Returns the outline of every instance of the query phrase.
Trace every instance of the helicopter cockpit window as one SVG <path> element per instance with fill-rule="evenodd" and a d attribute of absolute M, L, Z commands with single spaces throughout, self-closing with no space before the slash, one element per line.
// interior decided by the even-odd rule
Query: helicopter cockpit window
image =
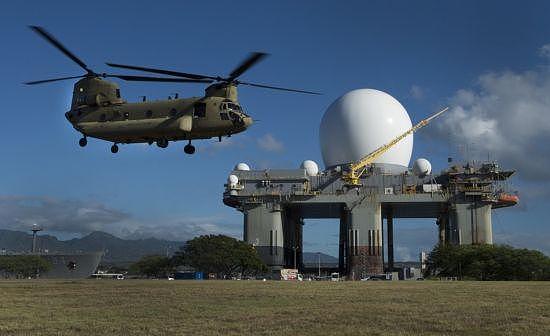
<path fill-rule="evenodd" d="M 237 105 L 232 103 L 228 103 L 228 106 L 230 110 L 235 110 L 239 111 L 240 109 L 241 108 Z"/>
<path fill-rule="evenodd" d="M 231 111 L 230 113 L 229 111 L 229 113 L 231 120 L 236 122 L 239 121 L 240 118 L 239 115 Z"/>
<path fill-rule="evenodd" d="M 121 97 L 120 93 L 120 89 L 116 89 L 116 97 L 119 98 Z"/>
<path fill-rule="evenodd" d="M 194 106 L 194 115 L 193 113 L 194 118 L 202 118 L 206 117 L 206 103 L 195 103 Z"/>
<path fill-rule="evenodd" d="M 220 115 L 221 120 L 229 120 L 229 117 L 227 113 L 225 112 L 221 112 Z"/>
<path fill-rule="evenodd" d="M 84 94 L 80 94 L 76 97 L 76 101 L 77 105 L 82 105 L 86 104 L 86 95 Z"/>

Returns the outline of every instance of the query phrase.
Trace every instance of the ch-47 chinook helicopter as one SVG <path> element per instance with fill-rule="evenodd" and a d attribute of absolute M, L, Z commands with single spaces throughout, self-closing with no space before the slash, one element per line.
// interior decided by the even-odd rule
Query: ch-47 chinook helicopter
<path fill-rule="evenodd" d="M 157 144 L 160 148 L 166 148 L 170 141 L 187 140 L 188 144 L 184 148 L 185 153 L 193 154 L 196 148 L 191 144 L 191 140 L 217 137 L 220 142 L 223 136 L 230 136 L 244 131 L 253 124 L 253 119 L 244 112 L 237 99 L 237 86 L 242 85 L 310 94 L 319 94 L 314 92 L 284 88 L 240 81 L 238 77 L 267 55 L 263 53 L 253 53 L 247 58 L 226 77 L 195 74 L 126 65 L 107 63 L 111 67 L 142 71 L 171 76 L 173 77 L 155 77 L 96 73 L 44 29 L 36 26 L 29 27 L 86 71 L 84 75 L 35 81 L 24 83 L 30 85 L 71 79 L 82 78 L 74 85 L 71 109 L 65 113 L 66 118 L 83 137 L 78 141 L 81 147 L 87 146 L 87 137 L 95 138 L 112 142 L 111 153 L 118 153 L 118 144 L 141 143 Z M 117 78 L 127 81 L 193 83 L 210 83 L 203 97 L 195 97 L 180 99 L 176 95 L 173 99 L 130 103 L 121 98 L 120 89 L 116 83 L 105 80 L 106 77 Z"/>

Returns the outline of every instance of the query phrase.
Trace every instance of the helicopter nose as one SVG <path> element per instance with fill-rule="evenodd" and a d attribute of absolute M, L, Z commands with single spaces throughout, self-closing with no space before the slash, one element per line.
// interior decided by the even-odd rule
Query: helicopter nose
<path fill-rule="evenodd" d="M 243 120 L 245 127 L 248 127 L 252 125 L 253 123 L 253 119 L 250 117 L 244 117 Z"/>

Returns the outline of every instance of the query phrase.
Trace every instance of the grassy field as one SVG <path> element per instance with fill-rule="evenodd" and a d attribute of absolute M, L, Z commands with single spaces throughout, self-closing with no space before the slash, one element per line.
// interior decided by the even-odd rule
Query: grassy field
<path fill-rule="evenodd" d="M 265 335 L 272 334 L 307 335 L 348 334 L 389 335 L 550 335 L 550 282 L 343 282 L 339 283 L 323 282 L 199 281 L 137 280 L 116 281 L 112 280 L 47 281 L 0 281 L 0 335 L 183 335 L 204 334 L 211 335 L 244 334 Z"/>

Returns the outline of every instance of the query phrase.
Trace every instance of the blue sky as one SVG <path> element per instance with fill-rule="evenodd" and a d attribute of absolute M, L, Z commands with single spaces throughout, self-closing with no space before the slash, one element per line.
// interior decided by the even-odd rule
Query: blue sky
<path fill-rule="evenodd" d="M 545 91 L 550 87 L 550 2 L 464 1 L 444 2 L 376 1 L 336 2 L 329 1 L 225 2 L 169 2 L 97 1 L 92 4 L 65 1 L 47 2 L 4 3 L 0 16 L 2 121 L 0 125 L 0 228 L 24 228 L 37 221 L 65 238 L 98 229 L 126 237 L 153 236 L 179 239 L 211 231 L 242 235 L 242 215 L 220 202 L 227 174 L 237 162 L 247 162 L 254 168 L 276 167 L 283 168 L 297 167 L 305 158 L 322 162 L 318 140 L 318 128 L 322 115 L 331 102 L 349 90 L 368 87 L 386 91 L 401 101 L 415 122 L 444 105 L 452 105 L 450 119 L 416 136 L 413 157 L 429 157 L 437 172 L 445 167 L 447 156 L 490 157 L 519 170 L 513 181 L 522 198 L 522 206 L 501 210 L 493 217 L 495 240 L 517 246 L 537 248 L 550 254 L 550 235 L 545 214 L 550 176 L 543 168 L 549 164 L 550 119 Z M 183 154 L 184 143 L 173 143 L 166 150 L 140 145 L 123 146 L 115 157 L 109 151 L 110 144 L 93 140 L 83 149 L 77 146 L 79 136 L 65 120 L 74 81 L 30 87 L 20 84 L 26 81 L 82 73 L 81 69 L 27 28 L 28 24 L 44 26 L 97 72 L 108 72 L 107 61 L 210 74 L 226 74 L 251 51 L 265 51 L 272 55 L 245 74 L 243 80 L 324 92 L 320 97 L 242 87 L 239 92 L 241 104 L 258 122 L 249 131 L 217 145 L 213 140 L 195 142 L 198 152 L 192 157 Z M 435 242 L 436 230 L 433 221 L 399 221 L 396 233 L 398 256 L 409 259 Z M 135 102 L 141 95 L 160 100 L 177 91 L 181 96 L 202 94 L 204 86 L 193 84 L 156 84 L 119 82 L 124 99 Z M 337 254 L 336 222 L 311 220 L 305 227 L 306 248 Z"/>

